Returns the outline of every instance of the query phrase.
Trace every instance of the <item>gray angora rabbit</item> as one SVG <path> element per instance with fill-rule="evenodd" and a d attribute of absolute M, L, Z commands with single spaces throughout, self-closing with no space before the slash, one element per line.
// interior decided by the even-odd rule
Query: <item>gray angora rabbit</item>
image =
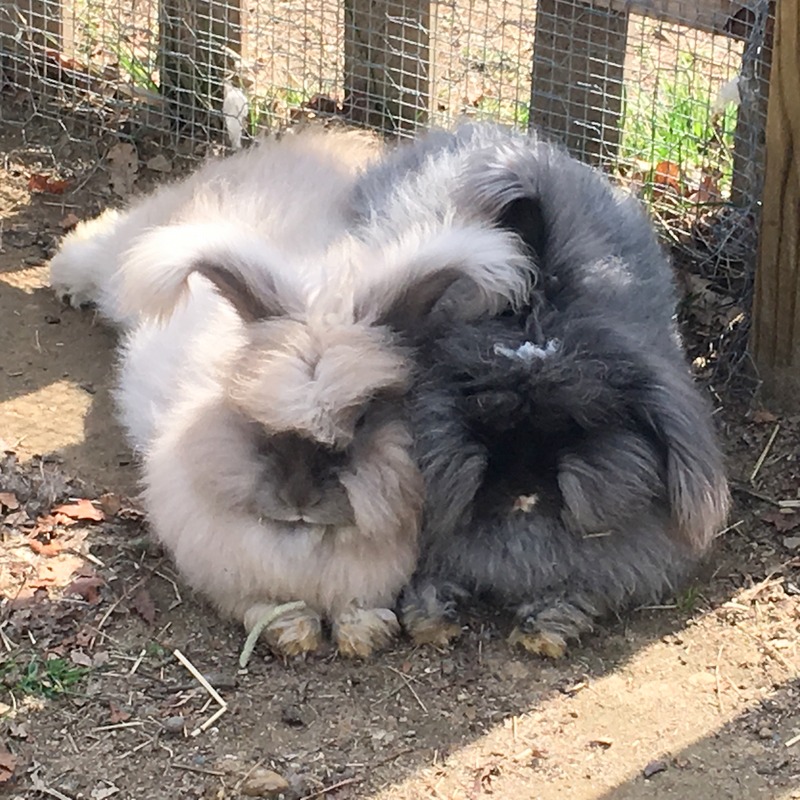
<path fill-rule="evenodd" d="M 335 644 L 345 656 L 365 656 L 387 641 L 399 626 L 391 607 L 414 570 L 423 484 L 414 460 L 405 404 L 413 363 L 395 328 L 420 324 L 438 297 L 457 276 L 468 275 L 491 311 L 528 294 L 525 261 L 516 235 L 485 225 L 419 218 L 393 229 L 378 220 L 365 222 L 352 234 L 348 199 L 368 155 L 361 140 L 351 134 L 307 132 L 209 163 L 186 180 L 162 188 L 120 213 L 110 212 L 69 234 L 51 265 L 52 286 L 77 304 L 88 300 L 123 331 L 117 398 L 124 427 L 142 462 L 144 503 L 155 534 L 171 552 L 184 578 L 224 613 L 256 630 L 269 619 L 264 636 L 275 650 L 288 656 L 314 650 L 321 642 L 322 621 L 331 622 Z"/>
<path fill-rule="evenodd" d="M 472 301 L 470 289 L 455 282 L 416 337 L 418 370 L 413 399 L 412 425 L 427 494 L 418 569 L 400 604 L 404 624 L 416 641 L 443 644 L 458 634 L 456 602 L 480 594 L 514 608 L 517 622 L 510 640 L 536 653 L 557 657 L 600 616 L 657 599 L 679 586 L 708 548 L 727 515 L 728 491 L 708 405 L 692 383 L 677 330 L 671 269 L 639 204 L 615 189 L 599 172 L 579 163 L 554 146 L 493 127 L 469 125 L 451 134 L 439 132 L 398 150 L 362 177 L 356 191 L 357 209 L 390 215 L 400 196 L 411 219 L 416 196 L 436 197 L 441 216 L 485 219 L 520 236 L 538 275 L 525 308 L 465 323 L 454 320 L 453 310 Z"/>

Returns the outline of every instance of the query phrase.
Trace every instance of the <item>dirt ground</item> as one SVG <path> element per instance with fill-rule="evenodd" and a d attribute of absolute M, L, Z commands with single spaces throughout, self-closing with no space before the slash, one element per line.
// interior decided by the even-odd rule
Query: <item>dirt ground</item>
<path fill-rule="evenodd" d="M 473 618 L 461 641 L 449 652 L 413 648 L 403 640 L 370 663 L 345 663 L 328 652 L 301 662 L 282 663 L 260 646 L 246 671 L 238 668 L 242 631 L 221 621 L 181 585 L 167 558 L 149 540 L 135 500 L 136 467 L 113 420 L 111 397 L 114 336 L 87 313 L 63 308 L 47 288 L 46 262 L 72 215 L 83 218 L 114 202 L 106 168 L 63 141 L 54 165 L 51 151 L 0 127 L 0 433 L 6 456 L 0 467 L 0 593 L 0 794 L 18 798 L 122 799 L 274 797 L 391 800 L 477 800 L 485 797 L 590 800 L 800 798 L 800 514 L 780 502 L 800 498 L 800 418 L 785 418 L 718 391 L 718 418 L 736 494 L 731 523 L 698 583 L 662 607 L 641 609 L 605 625 L 561 662 L 544 662 L 507 647 L 508 620 L 490 615 Z M 173 652 L 177 649 L 218 690 L 227 706 L 214 723 L 193 735 L 218 706 Z M 63 193 L 31 193 L 28 182 L 37 174 L 70 181 Z M 153 154 L 140 153 L 139 184 L 164 178 L 143 165 Z M 69 498 L 100 498 L 100 514 Z"/>

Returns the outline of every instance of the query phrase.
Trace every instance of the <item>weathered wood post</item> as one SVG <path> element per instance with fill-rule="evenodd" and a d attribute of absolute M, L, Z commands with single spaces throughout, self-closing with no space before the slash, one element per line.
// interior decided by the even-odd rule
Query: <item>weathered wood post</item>
<path fill-rule="evenodd" d="M 240 1 L 234 0 L 161 0 L 159 12 L 160 36 L 159 48 L 160 84 L 162 93 L 168 101 L 171 119 L 175 120 L 181 134 L 194 138 L 206 138 L 211 131 L 221 128 L 223 120 L 221 113 L 225 80 L 235 74 L 241 49 L 242 31 Z"/>
<path fill-rule="evenodd" d="M 352 119 L 391 133 L 411 135 L 427 121 L 429 112 L 430 72 L 429 30 L 430 26 L 430 0 L 345 0 L 345 65 L 344 70 L 345 110 Z"/>
<path fill-rule="evenodd" d="M 795 0 L 780 0 L 777 4 L 774 46 L 766 134 L 766 162 L 751 345 L 755 363 L 762 379 L 764 396 L 789 411 L 800 410 L 800 4 Z"/>
<path fill-rule="evenodd" d="M 57 53 L 63 49 L 63 12 L 61 0 L 8 0 L 0 3 L 0 78 L 17 85 L 26 86 L 42 93 L 45 88 L 42 84 L 42 77 L 58 79 L 57 71 L 58 67 L 57 59 L 48 58 L 47 50 Z"/>
<path fill-rule="evenodd" d="M 771 71 L 771 56 L 774 34 L 774 20 L 771 14 L 772 3 L 767 0 L 761 0 L 754 10 L 745 7 L 744 21 L 731 20 L 733 30 L 741 29 L 744 46 L 742 65 L 738 80 L 740 99 L 734 138 L 731 201 L 740 207 L 757 203 L 761 196 L 764 167 L 765 129 Z"/>
<path fill-rule="evenodd" d="M 626 10 L 617 10 L 574 0 L 539 0 L 537 7 L 533 57 L 530 123 L 553 135 L 565 144 L 575 156 L 595 163 L 616 157 L 621 135 L 624 66 L 627 38 L 628 14 Z"/>

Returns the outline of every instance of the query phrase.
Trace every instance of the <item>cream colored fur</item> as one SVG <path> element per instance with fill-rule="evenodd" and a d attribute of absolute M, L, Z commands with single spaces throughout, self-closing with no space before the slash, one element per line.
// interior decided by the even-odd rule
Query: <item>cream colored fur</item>
<path fill-rule="evenodd" d="M 185 181 L 164 188 L 122 212 L 111 212 L 68 235 L 51 266 L 52 287 L 75 304 L 90 301 L 123 330 L 118 396 L 121 419 L 143 463 L 144 501 L 154 532 L 169 549 L 186 580 L 225 613 L 252 627 L 257 610 L 288 601 L 305 600 L 309 611 L 275 622 L 265 634 L 273 647 L 289 655 L 316 648 L 322 616 L 332 619 L 338 646 L 348 655 L 364 656 L 394 633 L 397 621 L 388 609 L 414 569 L 423 491 L 401 402 L 410 377 L 409 357 L 383 319 L 396 311 L 412 315 L 417 289 L 446 271 L 468 276 L 478 288 L 483 307 L 492 311 L 517 301 L 528 289 L 527 263 L 517 237 L 481 223 L 443 219 L 407 226 L 390 237 L 376 220 L 352 230 L 347 197 L 359 170 L 375 150 L 361 135 L 301 133 L 207 165 Z M 287 435 L 345 455 L 334 491 L 346 496 L 353 517 L 349 523 L 316 521 L 314 509 L 272 510 L 281 492 L 279 460 L 266 467 L 257 440 L 264 439 L 266 448 Z"/>

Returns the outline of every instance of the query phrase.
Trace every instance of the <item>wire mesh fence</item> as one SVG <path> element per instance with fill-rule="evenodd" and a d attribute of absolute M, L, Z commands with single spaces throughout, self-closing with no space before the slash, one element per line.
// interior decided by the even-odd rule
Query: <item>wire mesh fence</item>
<path fill-rule="evenodd" d="M 191 160 L 213 152 L 245 146 L 257 136 L 312 118 L 366 125 L 390 137 L 409 136 L 428 125 L 446 125 L 464 116 L 498 121 L 524 129 L 534 127 L 567 145 L 579 158 L 594 163 L 646 201 L 669 241 L 690 247 L 694 264 L 687 292 L 719 292 L 732 299 L 724 321 L 693 321 L 744 335 L 743 310 L 749 299 L 764 159 L 764 138 L 775 5 L 767 0 L 99 0 L 20 0 L 0 6 L 0 125 L 15 125 L 33 139 L 42 120 L 58 124 L 60 143 L 96 143 L 98 159 L 117 141 L 134 150 L 156 143 L 158 154 L 181 154 Z"/>
<path fill-rule="evenodd" d="M 565 143 L 580 157 L 596 162 L 649 198 L 678 192 L 696 203 L 758 200 L 772 20 L 768 0 L 536 0 L 244 0 L 20 0 L 0 8 L 4 105 L 27 102 L 33 114 L 57 119 L 78 136 L 89 127 L 126 136 L 163 134 L 178 143 L 236 146 L 265 130 L 274 130 L 308 116 L 336 116 L 392 134 L 409 135 L 427 124 L 445 124 L 464 115 L 497 120 L 520 127 L 536 126 Z"/>

